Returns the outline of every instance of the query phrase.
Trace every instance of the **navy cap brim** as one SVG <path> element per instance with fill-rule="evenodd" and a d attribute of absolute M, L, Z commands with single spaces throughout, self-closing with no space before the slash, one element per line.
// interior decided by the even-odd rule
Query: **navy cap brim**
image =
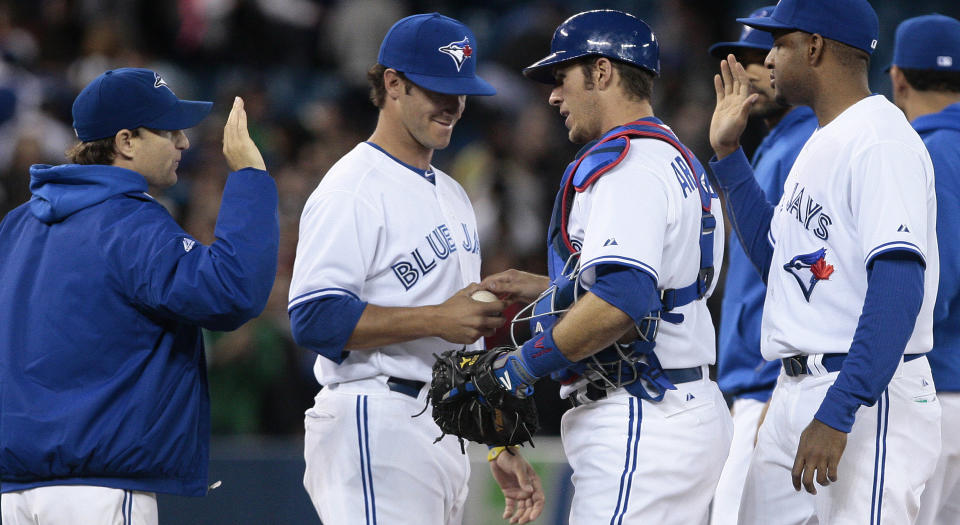
<path fill-rule="evenodd" d="M 747 18 L 739 18 L 735 20 L 740 23 L 758 29 L 769 32 L 779 29 L 797 29 L 791 25 L 775 21 L 772 17 L 749 17 Z"/>
<path fill-rule="evenodd" d="M 736 54 L 737 50 L 748 49 L 755 49 L 765 51 L 769 51 L 770 47 L 758 44 L 747 42 L 738 41 L 736 42 L 720 42 L 713 45 L 708 49 L 709 54 L 717 58 L 725 59 L 727 55 L 731 53 Z"/>
<path fill-rule="evenodd" d="M 557 51 L 550 54 L 527 67 L 522 70 L 523 75 L 532 80 L 543 83 L 550 84 L 555 84 L 555 79 L 553 69 L 557 64 L 585 56 L 583 53 L 577 54 L 571 54 L 564 51 Z"/>
<path fill-rule="evenodd" d="M 213 106 L 213 102 L 201 101 L 178 100 L 176 105 L 170 110 L 163 113 L 162 115 L 147 122 L 143 122 L 141 126 L 154 129 L 165 130 L 181 130 L 191 128 L 200 123 L 211 111 Z"/>
<path fill-rule="evenodd" d="M 454 95 L 473 95 L 490 96 L 496 94 L 496 89 L 487 82 L 477 76 L 471 78 L 461 77 L 435 76 L 404 72 L 405 76 L 418 86 L 431 91 L 443 94 Z"/>

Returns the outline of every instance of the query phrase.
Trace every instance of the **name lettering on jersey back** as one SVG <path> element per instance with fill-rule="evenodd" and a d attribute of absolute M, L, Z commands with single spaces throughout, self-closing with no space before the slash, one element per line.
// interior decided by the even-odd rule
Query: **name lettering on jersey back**
<path fill-rule="evenodd" d="M 686 162 L 678 155 L 671 164 L 677 180 L 683 192 L 684 199 L 690 193 L 698 193 L 696 178 L 690 170 Z"/>
<path fill-rule="evenodd" d="M 446 224 L 440 224 L 424 237 L 426 246 L 422 245 L 415 248 L 410 252 L 410 259 L 400 261 L 390 266 L 393 272 L 405 289 L 409 290 L 417 284 L 421 278 L 429 274 L 458 250 L 458 245 Z M 461 244 L 465 252 L 479 255 L 479 239 L 475 230 L 471 236 L 467 224 L 462 224 L 464 239 Z"/>
<path fill-rule="evenodd" d="M 832 223 L 831 217 L 825 213 L 821 204 L 815 201 L 813 197 L 808 193 L 805 198 L 805 188 L 799 186 L 799 183 L 795 183 L 791 196 L 783 202 L 787 212 L 791 214 L 795 219 L 803 225 L 806 230 L 811 231 L 817 237 L 823 240 L 827 240 L 829 236 L 829 232 L 828 228 Z"/>

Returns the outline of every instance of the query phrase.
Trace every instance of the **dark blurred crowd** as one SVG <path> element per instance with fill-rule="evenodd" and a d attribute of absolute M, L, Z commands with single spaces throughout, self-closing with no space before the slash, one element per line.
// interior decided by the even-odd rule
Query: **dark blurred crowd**
<path fill-rule="evenodd" d="M 545 273 L 543 252 L 546 224 L 561 172 L 576 152 L 556 111 L 545 103 L 550 88 L 523 79 L 520 69 L 547 53 L 553 29 L 569 15 L 586 9 L 617 8 L 647 20 L 660 38 L 662 73 L 654 89 L 654 110 L 703 161 L 711 156 L 706 136 L 714 103 L 712 76 L 716 68 L 706 51 L 712 42 L 732 39 L 740 31 L 733 19 L 774 0 L 609 0 L 493 0 L 484 2 L 361 0 L 0 0 L 0 216 L 29 199 L 29 165 L 64 163 L 64 151 L 76 141 L 71 125 L 71 102 L 82 87 L 106 69 L 143 66 L 159 72 L 180 98 L 215 101 L 214 115 L 187 134 L 192 144 L 180 163 L 179 183 L 158 197 L 187 231 L 203 242 L 212 242 L 220 195 L 228 169 L 220 151 L 223 125 L 233 95 L 245 98 L 251 132 L 279 186 L 281 239 L 279 272 L 264 315 L 232 333 L 208 333 L 208 357 L 215 433 L 297 434 L 303 432 L 303 416 L 318 388 L 311 371 L 315 354 L 294 345 L 285 308 L 302 206 L 329 167 L 373 130 L 377 112 L 367 98 L 365 71 L 375 62 L 381 38 L 395 21 L 411 13 L 437 11 L 468 23 L 479 39 L 479 74 L 496 86 L 498 95 L 470 99 L 451 146 L 435 155 L 434 164 L 457 179 L 468 191 L 478 215 L 485 275 L 511 267 Z M 873 1 L 881 20 L 881 39 L 872 69 L 874 91 L 889 90 L 881 71 L 889 60 L 893 29 L 902 18 L 936 11 L 958 17 L 957 0 Z M 546 432 L 558 431 L 555 389 L 537 386 L 543 401 Z"/>

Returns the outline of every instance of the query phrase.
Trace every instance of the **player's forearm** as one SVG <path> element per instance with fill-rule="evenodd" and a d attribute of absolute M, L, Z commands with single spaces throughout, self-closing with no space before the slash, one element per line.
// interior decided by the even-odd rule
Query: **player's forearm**
<path fill-rule="evenodd" d="M 348 350 L 367 350 L 376 348 L 386 345 L 406 342 L 426 337 L 438 336 L 436 325 L 438 318 L 437 306 L 405 307 L 387 307 L 368 304 L 364 310 L 353 332 L 344 347 Z"/>
<path fill-rule="evenodd" d="M 575 362 L 590 356 L 612 344 L 634 325 L 633 320 L 625 313 L 592 293 L 586 293 L 553 329 L 553 336 L 556 346 L 568 360 Z"/>
<path fill-rule="evenodd" d="M 849 432 L 853 424 L 856 412 L 861 405 L 873 406 L 889 383 L 898 366 L 907 342 L 911 336 L 923 299 L 924 267 L 918 258 L 893 253 L 878 256 L 869 272 L 868 285 L 862 313 L 848 355 L 836 380 L 827 393 L 815 417 L 820 421 L 837 430 Z"/>
<path fill-rule="evenodd" d="M 764 281 L 766 281 L 773 254 L 773 249 L 768 238 L 774 207 L 766 200 L 766 196 L 753 175 L 753 171 L 742 150 L 741 149 L 721 160 L 711 160 L 710 166 L 723 193 L 727 213 L 734 231 L 744 250 Z"/>

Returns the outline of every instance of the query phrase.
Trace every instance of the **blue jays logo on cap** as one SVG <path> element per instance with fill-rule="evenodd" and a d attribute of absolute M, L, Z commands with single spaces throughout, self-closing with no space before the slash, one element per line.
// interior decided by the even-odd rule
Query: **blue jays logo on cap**
<path fill-rule="evenodd" d="M 465 61 L 469 59 L 473 53 L 473 49 L 470 44 L 469 37 L 465 36 L 462 40 L 450 43 L 438 49 L 439 51 L 448 55 L 451 57 L 456 65 L 457 71 L 460 71 L 461 67 Z"/>
<path fill-rule="evenodd" d="M 155 77 L 154 86 L 156 88 L 158 88 L 162 86 L 167 86 L 167 84 L 163 79 L 159 73 L 154 72 Z"/>
<path fill-rule="evenodd" d="M 435 13 L 408 16 L 395 23 L 382 41 L 377 63 L 405 74 L 406 78 L 418 86 L 438 93 L 458 95 L 493 95 L 496 91 L 491 85 L 476 75 L 477 59 L 477 40 L 468 27 L 457 20 Z M 453 60 L 453 68 L 449 60 Z"/>
<path fill-rule="evenodd" d="M 793 257 L 789 262 L 783 265 L 784 270 L 790 273 L 797 281 L 804 295 L 805 299 L 809 302 L 813 290 L 816 284 L 822 280 L 829 280 L 829 278 L 834 272 L 834 267 L 826 262 L 825 258 L 826 252 L 826 248 L 822 248 L 814 252 Z"/>

